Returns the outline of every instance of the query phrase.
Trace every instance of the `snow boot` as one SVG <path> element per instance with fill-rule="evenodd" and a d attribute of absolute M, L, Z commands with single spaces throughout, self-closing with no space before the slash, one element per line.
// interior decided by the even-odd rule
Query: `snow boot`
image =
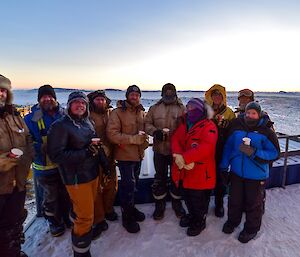
<path fill-rule="evenodd" d="M 172 199 L 172 209 L 174 210 L 175 214 L 178 217 L 176 218 L 180 218 L 183 217 L 186 213 L 185 209 L 183 207 L 180 199 Z"/>
<path fill-rule="evenodd" d="M 192 222 L 192 218 L 193 219 L 191 214 L 187 214 L 183 216 L 180 218 L 180 224 L 179 222 L 180 227 L 187 227 L 191 226 Z"/>
<path fill-rule="evenodd" d="M 136 233 L 140 231 L 140 227 L 136 220 L 135 221 L 134 212 L 134 208 L 132 207 L 127 207 L 126 209 L 122 209 L 122 223 L 123 227 L 128 231 L 126 232 L 132 233 Z"/>
<path fill-rule="evenodd" d="M 216 206 L 215 209 L 215 216 L 220 218 L 224 217 L 224 208 L 221 204 L 221 206 Z"/>
<path fill-rule="evenodd" d="M 108 229 L 108 225 L 106 221 L 104 219 L 103 221 L 97 224 L 93 225 L 92 230 L 92 240 L 94 240 L 100 237 L 100 236 L 102 232 L 107 230 Z"/>
<path fill-rule="evenodd" d="M 235 228 L 235 226 L 234 226 L 227 220 L 224 224 L 222 230 L 222 232 L 226 234 L 230 234 L 234 232 Z"/>
<path fill-rule="evenodd" d="M 106 220 L 113 221 L 119 220 L 118 219 L 118 215 L 115 211 L 114 209 L 111 213 L 109 213 L 105 214 L 105 216 Z"/>
<path fill-rule="evenodd" d="M 65 227 L 64 222 L 59 222 L 56 220 L 54 216 L 49 216 L 45 215 L 45 219 L 47 220 L 49 227 L 50 232 L 53 237 L 58 237 L 64 234 L 65 230 Z"/>
<path fill-rule="evenodd" d="M 163 219 L 165 210 L 166 204 L 165 200 L 155 200 L 155 209 L 153 213 L 153 219 L 155 220 L 159 220 Z"/>
<path fill-rule="evenodd" d="M 238 240 L 242 243 L 247 243 L 254 238 L 257 234 L 257 232 L 252 233 L 248 233 L 246 230 L 242 230 L 239 235 L 238 238 Z"/>
<path fill-rule="evenodd" d="M 144 221 L 145 219 L 145 214 L 137 209 L 138 208 L 134 207 L 133 212 L 133 216 L 135 220 L 135 221 L 140 222 Z"/>
<path fill-rule="evenodd" d="M 200 234 L 206 227 L 206 219 L 201 220 L 203 221 L 193 221 L 191 225 L 191 226 L 188 227 L 187 231 L 187 235 L 190 236 L 196 236 Z"/>
<path fill-rule="evenodd" d="M 72 231 L 72 240 L 74 255 L 74 257 L 91 257 L 90 251 L 90 247 L 92 239 L 92 229 L 91 231 L 85 234 L 86 235 L 78 236 L 74 235 Z"/>

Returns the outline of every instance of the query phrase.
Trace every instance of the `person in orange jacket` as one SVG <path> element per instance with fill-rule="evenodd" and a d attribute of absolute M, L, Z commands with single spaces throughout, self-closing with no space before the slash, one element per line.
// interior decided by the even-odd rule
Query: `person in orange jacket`
<path fill-rule="evenodd" d="M 208 119 L 212 114 L 211 108 L 198 98 L 192 98 L 187 104 L 187 113 L 184 117 L 181 123 L 172 136 L 172 149 L 174 160 L 172 168 L 172 178 L 178 188 L 182 182 L 184 200 L 188 209 L 188 214 L 180 219 L 180 226 L 184 227 L 188 227 L 187 232 L 187 236 L 194 236 L 199 235 L 206 226 L 206 220 L 211 190 L 215 187 L 216 179 L 216 170 L 215 153 L 218 136 L 218 129 L 212 120 Z"/>

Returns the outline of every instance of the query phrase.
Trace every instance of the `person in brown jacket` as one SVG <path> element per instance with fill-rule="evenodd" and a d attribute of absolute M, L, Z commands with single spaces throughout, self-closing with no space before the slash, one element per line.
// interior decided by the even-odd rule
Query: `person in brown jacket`
<path fill-rule="evenodd" d="M 92 121 L 96 131 L 97 136 L 101 139 L 102 148 L 103 148 L 109 160 L 110 166 L 110 173 L 111 174 L 107 175 L 107 171 L 103 170 L 102 166 L 99 167 L 99 186 L 96 200 L 99 204 L 96 204 L 95 215 L 100 216 L 96 219 L 103 221 L 99 223 L 99 230 L 104 231 L 108 229 L 108 225 L 105 219 L 110 221 L 114 221 L 118 219 L 117 213 L 114 210 L 113 206 L 115 198 L 117 191 L 117 179 L 115 161 L 113 155 L 113 146 L 107 138 L 106 133 L 106 128 L 108 121 L 109 116 L 113 108 L 110 106 L 111 100 L 106 96 L 105 91 L 101 90 L 96 91 L 92 92 L 87 95 L 89 99 L 90 117 Z"/>
<path fill-rule="evenodd" d="M 109 118 L 107 128 L 107 135 L 109 140 L 114 144 L 114 156 L 117 161 L 121 176 L 120 187 L 120 200 L 122 212 L 122 223 L 124 228 L 130 233 L 137 233 L 140 229 L 138 222 L 145 220 L 145 215 L 136 208 L 134 202 L 134 194 L 139 177 L 141 166 L 141 161 L 144 156 L 144 151 L 148 146 L 148 138 L 144 131 L 144 108 L 140 103 L 141 93 L 140 89 L 136 85 L 128 86 L 126 93 L 126 100 L 117 101 L 117 108 L 113 110 Z"/>
<path fill-rule="evenodd" d="M 168 172 L 171 167 L 173 160 L 170 147 L 170 140 L 171 136 L 176 129 L 178 125 L 179 118 L 184 114 L 185 108 L 181 101 L 177 96 L 176 88 L 172 83 L 166 83 L 162 89 L 162 98 L 149 109 L 145 119 L 145 132 L 153 137 L 154 165 L 156 173 L 155 172 L 154 182 L 152 186 L 152 191 L 155 202 L 155 209 L 153 215 L 154 220 L 159 220 L 163 218 L 166 204 L 166 199 L 168 191 L 168 187 L 171 187 L 169 189 L 172 201 L 172 207 L 177 217 L 181 217 L 186 213 L 181 203 L 181 197 L 178 189 L 170 179 L 169 180 Z"/>
<path fill-rule="evenodd" d="M 27 216 L 27 212 L 24 208 L 26 192 L 25 184 L 30 168 L 34 153 L 32 141 L 27 127 L 20 115 L 12 105 L 12 98 L 11 83 L 9 79 L 0 74 L 0 232 L 0 256 L 19 257 L 26 257 L 27 255 L 21 251 L 21 246 L 23 235 L 23 223 Z"/>

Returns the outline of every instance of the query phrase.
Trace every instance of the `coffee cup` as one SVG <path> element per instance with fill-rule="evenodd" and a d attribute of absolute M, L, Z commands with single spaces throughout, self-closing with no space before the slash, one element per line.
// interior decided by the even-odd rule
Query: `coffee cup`
<path fill-rule="evenodd" d="M 247 137 L 245 137 L 242 139 L 244 144 L 246 145 L 250 145 L 251 139 Z"/>
<path fill-rule="evenodd" d="M 23 151 L 17 148 L 13 148 L 13 150 L 12 148 L 9 154 L 9 157 L 12 158 L 19 158 L 23 155 Z"/>
<path fill-rule="evenodd" d="M 99 145 L 101 141 L 101 139 L 99 138 L 93 138 L 91 139 L 92 143 L 92 144 L 97 145 Z"/>

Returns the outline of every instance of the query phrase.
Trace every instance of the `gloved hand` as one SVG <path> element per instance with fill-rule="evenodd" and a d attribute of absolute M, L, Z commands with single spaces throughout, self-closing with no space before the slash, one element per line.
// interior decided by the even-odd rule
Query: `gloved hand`
<path fill-rule="evenodd" d="M 193 161 L 192 163 L 184 165 L 184 169 L 188 170 L 192 170 L 194 168 L 195 164 Z"/>
<path fill-rule="evenodd" d="M 230 122 L 229 120 L 222 119 L 220 123 L 219 124 L 218 123 L 219 127 L 223 128 L 227 128 L 229 126 Z"/>
<path fill-rule="evenodd" d="M 185 161 L 182 155 L 180 154 L 173 154 L 174 159 L 175 157 L 175 162 L 179 169 L 183 169 L 184 165 L 185 165 Z"/>
<path fill-rule="evenodd" d="M 137 135 L 130 136 L 129 141 L 130 144 L 141 145 L 146 141 L 147 137 L 147 135 L 143 135 L 135 134 Z"/>
<path fill-rule="evenodd" d="M 240 151 L 250 157 L 255 151 L 255 148 L 249 145 L 246 145 L 242 143 L 241 145 L 240 143 L 239 149 Z"/>
<path fill-rule="evenodd" d="M 100 147 L 101 146 L 96 145 L 92 143 L 91 143 L 86 150 L 88 156 L 90 157 L 94 157 L 94 156 L 98 155 Z"/>
<path fill-rule="evenodd" d="M 163 141 L 164 139 L 164 132 L 162 130 L 158 129 L 159 130 L 154 131 L 153 136 L 155 140 L 159 141 Z"/>
<path fill-rule="evenodd" d="M 19 159 L 17 158 L 11 158 L 7 156 L 10 153 L 8 152 L 6 153 L 4 153 L 0 154 L 0 170 L 4 172 L 11 170 L 12 168 L 18 165 L 19 161 Z"/>
<path fill-rule="evenodd" d="M 220 175 L 223 185 L 228 186 L 230 182 L 230 173 L 226 170 L 222 170 L 221 172 L 220 170 Z"/>

